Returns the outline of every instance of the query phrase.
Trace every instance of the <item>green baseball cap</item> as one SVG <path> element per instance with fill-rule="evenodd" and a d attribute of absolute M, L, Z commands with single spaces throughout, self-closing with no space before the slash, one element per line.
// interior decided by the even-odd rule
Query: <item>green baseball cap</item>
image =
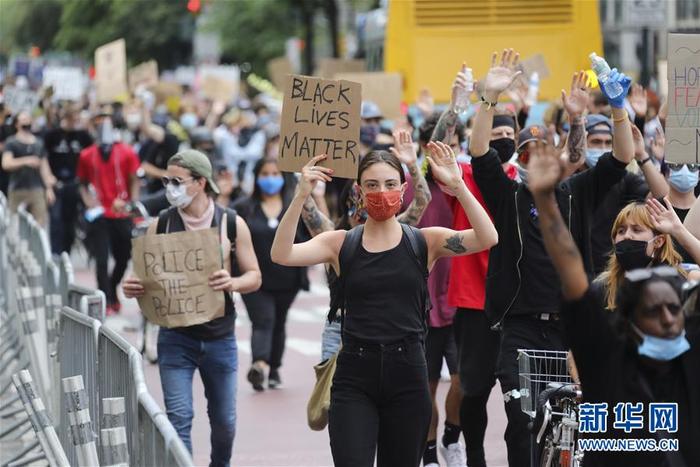
<path fill-rule="evenodd" d="M 195 175 L 204 177 L 212 190 L 217 194 L 221 192 L 213 179 L 213 171 L 211 163 L 208 157 L 201 152 L 193 149 L 187 149 L 179 152 L 172 156 L 168 161 L 168 165 L 175 165 L 190 170 Z"/>

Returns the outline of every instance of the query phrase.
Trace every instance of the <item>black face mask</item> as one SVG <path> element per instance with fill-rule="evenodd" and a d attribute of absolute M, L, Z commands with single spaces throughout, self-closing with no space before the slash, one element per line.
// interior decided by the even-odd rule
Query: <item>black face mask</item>
<path fill-rule="evenodd" d="M 509 161 L 513 155 L 515 151 L 515 142 L 512 138 L 498 138 L 500 139 L 491 140 L 489 144 L 491 148 L 497 151 L 501 163 L 505 163 Z"/>
<path fill-rule="evenodd" d="M 646 268 L 654 259 L 646 254 L 648 242 L 638 240 L 626 239 L 615 244 L 615 254 L 617 261 L 625 272 L 635 269 Z"/>

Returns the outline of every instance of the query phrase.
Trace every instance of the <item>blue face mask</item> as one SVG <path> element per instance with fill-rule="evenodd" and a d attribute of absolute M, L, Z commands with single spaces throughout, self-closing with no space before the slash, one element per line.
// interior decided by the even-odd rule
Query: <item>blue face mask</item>
<path fill-rule="evenodd" d="M 278 194 L 281 190 L 284 184 L 284 178 L 280 175 L 275 175 L 273 176 L 267 176 L 258 178 L 257 183 L 258 186 L 264 194 L 269 195 L 274 195 Z"/>
<path fill-rule="evenodd" d="M 698 183 L 699 177 L 698 171 L 691 171 L 685 163 L 680 170 L 671 170 L 668 180 L 669 183 L 673 188 L 682 193 L 687 193 L 694 189 Z"/>
<path fill-rule="evenodd" d="M 600 157 L 608 151 L 603 149 L 586 149 L 586 163 L 589 168 L 595 167 Z"/>
<path fill-rule="evenodd" d="M 681 355 L 690 349 L 690 345 L 687 339 L 685 329 L 679 336 L 670 339 L 660 338 L 642 333 L 636 326 L 632 325 L 632 327 L 639 336 L 642 337 L 642 342 L 638 347 L 638 351 L 639 355 L 645 356 L 657 361 L 670 361 Z"/>

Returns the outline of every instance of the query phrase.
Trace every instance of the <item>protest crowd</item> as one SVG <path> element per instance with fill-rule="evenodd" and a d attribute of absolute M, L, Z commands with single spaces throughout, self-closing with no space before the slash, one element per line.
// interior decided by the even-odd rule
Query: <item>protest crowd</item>
<path fill-rule="evenodd" d="M 297 77 L 283 103 L 263 92 L 224 100 L 204 96 L 192 86 L 180 86 L 176 108 L 143 85 L 123 99 L 100 103 L 89 94 L 74 102 L 42 95 L 34 109 L 12 108 L 6 99 L 0 106 L 1 189 L 14 211 L 23 205 L 48 232 L 54 255 L 84 247 L 93 262 L 97 284 L 106 296 L 108 317 L 121 314 L 123 297 L 144 299 L 159 283 L 150 277 L 182 267 L 201 279 L 198 291 L 181 300 L 158 299 L 157 308 L 198 315 L 198 320 L 173 321 L 160 327 L 157 344 L 159 369 L 167 416 L 191 452 L 193 374 L 198 370 L 205 388 L 211 432 L 211 465 L 230 465 L 236 429 L 236 394 L 243 380 L 256 392 L 283 388 L 284 380 L 310 377 L 283 373 L 287 317 L 295 298 L 321 276 L 330 289 L 328 319 L 320 323 L 319 380 L 310 401 L 309 425 L 328 430 L 330 449 L 336 466 L 486 466 L 487 401 L 497 381 L 502 392 L 508 465 L 700 466 L 700 305 L 695 284 L 700 277 L 700 163 L 668 161 L 665 127 L 670 108 L 664 99 L 612 68 L 603 80 L 575 69 L 559 100 L 548 103 L 542 123 L 534 124 L 517 52 L 509 49 L 493 54 L 489 71 L 476 82 L 467 64 L 455 71 L 449 104 L 437 107 L 426 92 L 398 118 L 387 119 L 378 103 L 361 99 L 360 89 L 330 80 Z M 567 352 L 569 384 L 553 389 L 574 391 L 581 439 L 676 441 L 676 449 L 636 450 L 558 450 L 555 463 L 541 463 L 552 452 L 536 432 L 548 423 L 524 413 L 519 350 Z M 240 379 L 233 293 L 240 294 L 251 321 L 251 362 L 242 362 Z M 202 247 L 178 262 L 159 255 L 132 257 L 132 240 L 139 235 L 139 251 L 157 251 L 158 242 L 182 240 Z M 289 132 L 292 98 L 319 101 L 317 110 L 292 116 L 328 129 L 311 136 Z M 656 404 L 673 405 L 674 426 L 653 427 L 650 412 Z M 600 422 L 607 430 L 585 430 L 583 422 L 605 405 Z M 633 430 L 618 427 L 641 412 L 645 422 Z M 531 393 L 539 414 L 554 401 Z M 321 81 L 339 86 L 335 93 L 311 90 Z M 330 407 L 311 417 L 311 409 L 327 397 Z M 436 396 L 441 377 L 448 381 L 447 396 Z M 322 105 L 336 106 L 335 114 L 322 114 Z M 566 456 L 576 457 L 577 464 L 558 464 Z M 343 140 L 342 131 L 356 132 L 352 139 Z M 309 273 L 322 264 L 323 276 Z"/>

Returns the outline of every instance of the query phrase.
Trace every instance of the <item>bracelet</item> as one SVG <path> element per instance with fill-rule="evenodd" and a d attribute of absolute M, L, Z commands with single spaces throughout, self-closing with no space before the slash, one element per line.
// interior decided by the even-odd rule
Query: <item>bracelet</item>
<path fill-rule="evenodd" d="M 641 167 L 646 163 L 650 161 L 651 161 L 651 157 L 648 157 L 637 164 L 639 165 L 637 166 Z"/>
<path fill-rule="evenodd" d="M 482 104 L 486 104 L 487 105 L 487 109 L 490 109 L 496 106 L 497 104 L 497 102 L 494 103 L 486 101 L 486 100 L 483 95 L 479 97 Z"/>
<path fill-rule="evenodd" d="M 613 122 L 621 122 L 627 120 L 629 120 L 629 116 L 626 110 L 625 109 L 625 114 L 624 116 L 619 118 L 614 118 L 613 116 Z"/>

